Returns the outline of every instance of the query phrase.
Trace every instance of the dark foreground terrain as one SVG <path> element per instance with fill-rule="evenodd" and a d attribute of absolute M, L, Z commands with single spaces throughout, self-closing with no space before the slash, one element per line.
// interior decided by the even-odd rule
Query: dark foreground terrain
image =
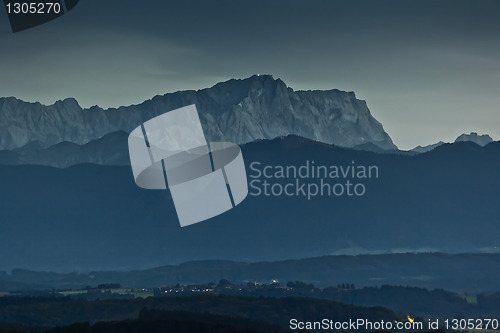
<path fill-rule="evenodd" d="M 357 288 L 350 282 L 322 289 L 303 282 L 290 282 L 284 285 L 278 283 L 237 285 L 223 279 L 217 284 L 164 286 L 159 288 L 138 290 L 121 288 L 120 284 L 104 284 L 94 288 L 88 287 L 82 290 L 51 291 L 24 291 L 0 297 L 0 332 L 217 332 L 280 332 L 289 331 L 292 319 L 302 322 L 321 322 L 325 319 L 335 322 L 345 322 L 361 319 L 371 322 L 408 322 L 407 316 L 414 317 L 416 322 L 426 323 L 430 320 L 440 320 L 441 325 L 446 319 L 487 318 L 500 320 L 500 293 L 473 295 L 463 295 L 443 290 L 430 290 L 413 287 L 390 286 Z M 155 294 L 146 298 L 138 297 L 134 292 Z M 375 331 L 372 329 L 357 329 L 354 331 Z"/>
<path fill-rule="evenodd" d="M 159 329 L 168 327 L 171 332 L 198 331 L 197 326 L 208 327 L 208 331 L 230 332 L 233 327 L 235 332 L 280 332 L 288 328 L 290 319 L 294 318 L 305 321 L 319 321 L 325 318 L 337 321 L 344 321 L 350 318 L 365 318 L 372 321 L 381 320 L 392 321 L 405 319 L 400 315 L 383 307 L 362 307 L 344 304 L 332 301 L 293 297 L 281 298 L 230 296 L 226 295 L 214 296 L 203 296 L 175 297 L 151 297 L 146 299 L 89 301 L 66 298 L 42 297 L 25 298 L 21 297 L 8 297 L 0 298 L 0 320 L 4 328 L 15 328 L 21 330 L 36 330 L 41 331 L 52 328 L 54 332 L 121 332 L 123 327 L 143 327 L 154 326 Z M 74 325 L 69 328 L 59 329 L 55 327 Z M 89 326 L 95 324 L 91 330 Z"/>

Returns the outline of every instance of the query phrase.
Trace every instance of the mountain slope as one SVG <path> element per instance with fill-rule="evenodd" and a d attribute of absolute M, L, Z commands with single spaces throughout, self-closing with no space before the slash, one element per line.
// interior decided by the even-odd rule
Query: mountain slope
<path fill-rule="evenodd" d="M 27 164 L 51 166 L 61 168 L 65 168 L 79 164 L 86 163 L 105 165 L 129 165 L 130 163 L 127 144 L 128 134 L 124 132 L 115 132 L 106 135 L 96 140 L 93 140 L 86 144 L 81 145 L 69 142 L 62 142 L 46 148 L 38 142 L 33 142 L 20 148 L 11 151 L 11 158 L 4 163 L 1 163 L 1 154 L 0 157 L 0 164 Z M 6 153 L 4 158 L 7 159 Z M 12 156 L 16 157 L 14 160 Z"/>
<path fill-rule="evenodd" d="M 471 134 L 461 134 L 453 143 L 466 142 L 472 142 L 476 144 L 481 146 L 485 146 L 490 143 L 495 141 L 487 134 L 483 135 L 479 135 L 474 132 L 469 133 Z M 431 151 L 436 148 L 446 143 L 440 140 L 438 143 L 433 144 L 425 146 L 418 146 L 410 150 L 417 153 L 422 153 Z"/>
<path fill-rule="evenodd" d="M 473 142 L 481 146 L 484 146 L 494 141 L 493 140 L 488 134 L 483 135 L 479 135 L 475 132 L 471 132 L 470 134 L 463 134 L 458 137 L 455 141 L 455 143 L 460 142 Z"/>
<path fill-rule="evenodd" d="M 143 122 L 165 112 L 191 104 L 196 104 L 207 138 L 212 141 L 228 141 L 241 144 L 260 139 L 271 139 L 292 134 L 322 142 L 348 147 L 370 142 L 384 149 L 395 149 L 396 147 L 379 122 L 372 117 L 365 101 L 357 100 L 353 92 L 343 92 L 338 90 L 320 91 L 294 91 L 286 86 L 284 82 L 267 75 L 262 75 L 240 80 L 230 80 L 216 85 L 211 88 L 195 91 L 182 91 L 155 97 L 139 105 L 104 110 L 96 106 L 89 109 L 82 109 L 74 99 L 66 99 L 49 106 L 44 106 L 39 103 L 27 103 L 14 98 L 0 98 L 0 149 L 13 149 L 21 147 L 33 141 L 38 141 L 47 146 L 67 141 L 78 144 L 83 144 L 113 132 L 124 131 L 128 133 Z"/>
<path fill-rule="evenodd" d="M 354 160 L 356 165 L 378 166 L 379 178 L 351 180 L 366 185 L 366 194 L 362 196 L 314 196 L 309 199 L 303 195 L 281 196 L 250 195 L 236 208 L 210 220 L 185 228 L 180 228 L 169 192 L 142 190 L 135 185 L 130 168 L 83 164 L 65 169 L 34 166 L 0 166 L 0 226 L 0 269 L 22 268 L 62 271 L 101 269 L 127 269 L 151 267 L 191 260 L 220 259 L 253 261 L 290 259 L 332 254 L 381 253 L 415 251 L 469 252 L 498 249 L 500 213 L 498 207 L 500 144 L 495 142 L 483 147 L 468 142 L 441 146 L 428 153 L 410 156 L 371 153 L 344 149 L 296 137 L 250 143 L 242 147 L 249 180 L 257 179 L 251 164 L 258 161 L 263 166 L 302 166 L 308 161 L 317 165 L 350 166 Z M 295 183 L 296 179 L 274 179 L 266 179 L 277 184 Z M 344 183 L 344 179 L 326 179 L 332 183 Z M 300 177 L 299 181 L 307 184 L 309 180 Z M 316 178 L 309 181 L 318 184 L 320 180 Z"/>
<path fill-rule="evenodd" d="M 437 142 L 439 143 L 432 144 L 425 146 L 420 146 L 420 145 L 412 149 L 411 151 L 418 153 L 423 153 L 431 151 L 436 148 L 446 143 L 442 141 Z"/>

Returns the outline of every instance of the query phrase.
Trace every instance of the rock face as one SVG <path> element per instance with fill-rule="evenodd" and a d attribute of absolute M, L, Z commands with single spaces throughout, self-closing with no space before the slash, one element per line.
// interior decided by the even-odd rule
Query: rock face
<path fill-rule="evenodd" d="M 202 90 L 177 92 L 155 97 L 138 105 L 104 110 L 96 106 L 83 110 L 74 99 L 66 99 L 49 106 L 45 106 L 38 103 L 27 103 L 12 97 L 8 98 L 0 98 L 0 149 L 15 149 L 34 141 L 46 147 L 66 141 L 78 144 L 84 144 L 113 132 L 122 131 L 129 132 L 146 120 L 168 111 L 191 104 L 196 104 L 208 140 L 217 141 L 228 141 L 242 144 L 261 139 L 271 139 L 292 134 L 317 141 L 345 147 L 351 147 L 367 143 L 372 143 L 383 149 L 397 149 L 382 126 L 370 113 L 365 101 L 358 100 L 353 92 L 345 92 L 337 90 L 321 91 L 296 91 L 286 86 L 284 82 L 269 75 L 258 75 L 242 80 L 230 80 Z"/>
<path fill-rule="evenodd" d="M 488 135 L 487 134 L 483 135 L 479 135 L 475 132 L 473 132 L 469 134 L 463 134 L 458 137 L 455 141 L 456 142 L 473 142 L 481 146 L 485 146 L 491 142 L 493 142 L 493 139 Z"/>

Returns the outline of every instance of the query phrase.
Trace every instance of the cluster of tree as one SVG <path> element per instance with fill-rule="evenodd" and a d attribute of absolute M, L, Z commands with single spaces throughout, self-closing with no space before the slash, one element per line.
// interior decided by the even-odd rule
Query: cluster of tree
<path fill-rule="evenodd" d="M 121 284 L 117 283 L 103 283 L 98 285 L 97 289 L 114 289 L 121 288 Z"/>
<path fill-rule="evenodd" d="M 489 295 L 487 294 L 481 294 L 477 296 L 477 303 L 478 307 L 484 311 L 488 311 L 490 309 L 497 309 L 497 314 L 500 310 L 500 291 Z"/>
<path fill-rule="evenodd" d="M 287 330 L 278 326 L 235 317 L 197 313 L 191 312 L 148 310 L 144 309 L 141 313 L 138 319 L 132 319 L 117 321 L 98 322 L 92 325 L 88 322 L 80 322 L 65 326 L 49 328 L 47 327 L 31 327 L 19 325 L 8 325 L 0 326 L 0 333 L 114 333 L 135 333 L 139 332 L 158 333 L 166 333 L 170 332 L 181 333 L 185 332 L 224 333 L 283 333 Z"/>
<path fill-rule="evenodd" d="M 456 294 L 439 289 L 430 291 L 423 288 L 388 286 L 353 289 L 349 283 L 339 287 L 319 288 L 310 283 L 298 282 L 289 282 L 284 286 L 277 283 L 262 285 L 251 283 L 244 285 L 235 285 L 224 279 L 217 283 L 210 283 L 202 286 L 208 288 L 213 288 L 213 292 L 201 293 L 188 296 L 182 293 L 174 293 L 179 297 L 154 297 L 130 299 L 85 300 L 59 296 L 33 297 L 24 297 L 16 296 L 0 297 L 0 323 L 15 323 L 37 327 L 65 327 L 76 322 L 92 322 L 135 319 L 148 320 L 164 320 L 161 316 L 153 317 L 154 311 L 180 311 L 238 317 L 265 322 L 286 327 L 291 317 L 311 321 L 327 318 L 341 320 L 352 318 L 364 318 L 374 320 L 401 320 L 400 316 L 387 309 L 396 310 L 399 314 L 408 313 L 422 317 L 436 318 L 440 317 L 455 318 L 463 317 L 478 318 L 497 317 L 500 306 L 500 293 L 479 295 L 476 302 Z M 178 283 L 174 288 L 181 290 L 185 288 Z M 6 327 L 0 332 L 9 332 Z M 14 325 L 8 329 L 16 329 Z M 155 310 L 142 310 L 146 308 Z"/>
<path fill-rule="evenodd" d="M 401 320 L 405 318 L 387 309 L 380 307 L 360 307 L 327 300 L 297 297 L 274 298 L 270 297 L 253 297 L 230 295 L 195 295 L 176 297 L 150 297 L 146 299 L 92 301 L 66 298 L 28 298 L 10 297 L 0 298 L 0 323 L 5 322 L 42 327 L 68 326 L 76 322 L 98 322 L 102 321 L 136 319 L 151 319 L 151 312 L 144 312 L 144 308 L 166 311 L 176 311 L 193 312 L 198 314 L 207 313 L 218 315 L 243 318 L 253 321 L 264 322 L 286 328 L 289 327 L 289 320 L 293 318 L 306 321 L 319 321 L 325 318 L 342 321 L 352 318 L 365 318 L 373 321 L 384 320 Z"/>
<path fill-rule="evenodd" d="M 121 322 L 101 322 L 91 325 L 87 322 L 74 324 L 64 327 L 58 327 L 48 331 L 48 333 L 135 333 L 139 332 L 158 333 L 166 333 L 170 332 L 181 333 L 191 333 L 195 332 L 214 333 L 280 333 L 286 331 L 280 328 L 268 329 L 261 329 L 252 325 L 247 322 L 237 323 L 233 323 L 234 319 L 229 317 L 217 317 L 204 314 L 203 318 L 196 318 L 195 316 L 174 318 L 142 319 L 119 321 Z"/>

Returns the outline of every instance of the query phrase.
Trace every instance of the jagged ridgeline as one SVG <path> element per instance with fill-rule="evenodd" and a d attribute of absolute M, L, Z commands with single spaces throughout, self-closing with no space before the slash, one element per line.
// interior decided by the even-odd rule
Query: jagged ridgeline
<path fill-rule="evenodd" d="M 45 106 L 39 103 L 27 103 L 12 97 L 8 98 L 0 98 L 0 150 L 14 150 L 35 141 L 44 148 L 63 142 L 69 142 L 82 145 L 117 131 L 129 132 L 147 120 L 165 112 L 191 104 L 196 104 L 207 138 L 212 141 L 226 141 L 242 144 L 262 139 L 271 139 L 291 134 L 321 142 L 344 147 L 352 147 L 370 142 L 383 149 L 397 149 L 382 126 L 371 114 L 365 101 L 357 99 L 354 93 L 336 90 L 320 91 L 295 91 L 280 80 L 268 75 L 256 76 L 241 80 L 231 80 L 217 84 L 211 88 L 194 91 L 182 91 L 155 97 L 138 105 L 104 110 L 96 106 L 83 110 L 74 99 L 66 99 L 49 106 Z"/>

